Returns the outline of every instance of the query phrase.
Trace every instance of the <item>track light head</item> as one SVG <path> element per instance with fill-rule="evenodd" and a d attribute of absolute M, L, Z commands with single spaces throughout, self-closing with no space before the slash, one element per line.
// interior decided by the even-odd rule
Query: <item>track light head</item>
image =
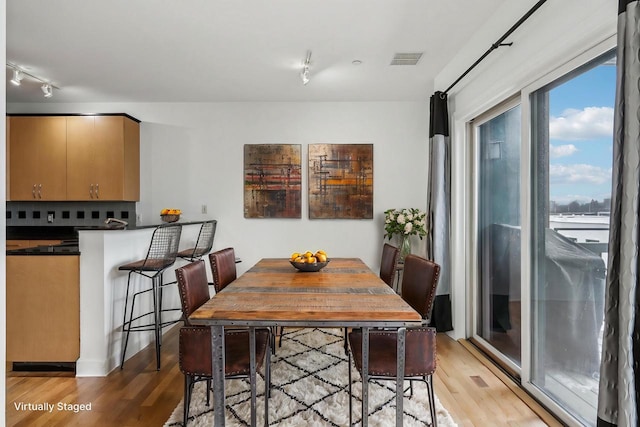
<path fill-rule="evenodd" d="M 49 98 L 52 97 L 53 91 L 52 93 L 52 88 L 51 84 L 46 83 L 41 86 L 42 92 L 43 90 L 44 96 L 45 98 Z"/>
<path fill-rule="evenodd" d="M 13 72 L 13 78 L 10 80 L 13 85 L 19 86 L 21 85 L 21 81 L 24 77 L 21 71 L 17 69 L 14 69 Z"/>
<path fill-rule="evenodd" d="M 308 51 L 307 54 L 305 61 L 303 62 L 303 66 L 300 74 L 302 81 L 304 85 L 308 84 L 310 80 L 310 67 L 311 55 L 311 51 Z"/>
<path fill-rule="evenodd" d="M 308 66 L 304 66 L 302 71 L 301 72 L 301 78 L 304 85 L 308 84 L 309 80 L 309 68 Z"/>

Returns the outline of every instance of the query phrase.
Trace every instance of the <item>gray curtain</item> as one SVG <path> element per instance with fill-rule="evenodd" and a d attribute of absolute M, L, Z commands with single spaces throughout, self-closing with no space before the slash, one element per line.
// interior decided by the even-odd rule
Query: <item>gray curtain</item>
<path fill-rule="evenodd" d="M 431 96 L 430 113 L 430 141 L 429 174 L 427 201 L 427 225 L 428 229 L 427 242 L 427 257 L 442 266 L 430 324 L 440 331 L 452 330 L 452 318 L 450 292 L 450 250 L 449 246 L 450 234 L 450 151 L 449 122 L 447 102 L 447 94 L 440 92 L 436 92 Z"/>
<path fill-rule="evenodd" d="M 617 82 L 614 127 L 613 170 L 608 265 L 605 304 L 605 322 L 600 374 L 598 413 L 598 427 L 621 426 L 635 427 L 639 425 L 638 407 L 640 403 L 639 376 L 640 354 L 640 315 L 639 311 L 640 297 L 639 285 L 640 201 L 640 1 L 619 0 L 617 61 Z"/>

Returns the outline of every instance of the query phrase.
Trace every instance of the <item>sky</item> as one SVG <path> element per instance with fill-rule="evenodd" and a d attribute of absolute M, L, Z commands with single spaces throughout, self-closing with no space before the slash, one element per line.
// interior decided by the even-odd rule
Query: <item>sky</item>
<path fill-rule="evenodd" d="M 613 124 L 615 93 L 616 67 L 612 65 L 600 65 L 552 89 L 549 96 L 550 118 L 549 124 L 550 140 L 550 199 L 560 204 L 567 204 L 575 200 L 581 203 L 609 198 L 611 193 L 611 176 Z"/>

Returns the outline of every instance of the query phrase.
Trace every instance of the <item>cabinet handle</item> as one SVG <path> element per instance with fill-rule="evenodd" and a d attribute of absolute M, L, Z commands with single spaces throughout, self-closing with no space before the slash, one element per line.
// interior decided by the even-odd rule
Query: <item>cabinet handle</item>
<path fill-rule="evenodd" d="M 99 199 L 99 184 L 96 184 L 96 189 L 95 193 L 96 195 L 96 199 Z"/>
<path fill-rule="evenodd" d="M 38 198 L 41 199 L 42 199 L 42 184 L 39 184 L 38 189 Z"/>
<path fill-rule="evenodd" d="M 90 198 L 93 198 L 93 184 L 90 184 L 90 189 L 89 194 Z"/>
<path fill-rule="evenodd" d="M 34 199 L 36 199 L 37 198 L 36 193 L 36 184 L 33 184 L 32 193 Z"/>

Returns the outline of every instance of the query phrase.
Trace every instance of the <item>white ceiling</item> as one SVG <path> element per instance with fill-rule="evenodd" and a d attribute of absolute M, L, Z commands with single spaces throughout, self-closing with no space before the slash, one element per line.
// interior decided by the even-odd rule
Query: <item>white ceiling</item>
<path fill-rule="evenodd" d="M 429 99 L 434 77 L 486 20 L 505 0 L 134 0 L 15 0 L 7 2 L 6 60 L 60 87 L 48 101 L 43 98 L 39 83 L 25 79 L 20 87 L 10 84 L 11 70 L 7 69 L 7 102 L 205 102 L 228 101 L 400 101 Z M 417 66 L 390 66 L 391 58 L 398 52 L 425 52 Z M 312 51 L 310 84 L 303 86 L 299 74 L 307 49 Z M 351 64 L 355 59 L 363 61 L 361 65 Z"/>

